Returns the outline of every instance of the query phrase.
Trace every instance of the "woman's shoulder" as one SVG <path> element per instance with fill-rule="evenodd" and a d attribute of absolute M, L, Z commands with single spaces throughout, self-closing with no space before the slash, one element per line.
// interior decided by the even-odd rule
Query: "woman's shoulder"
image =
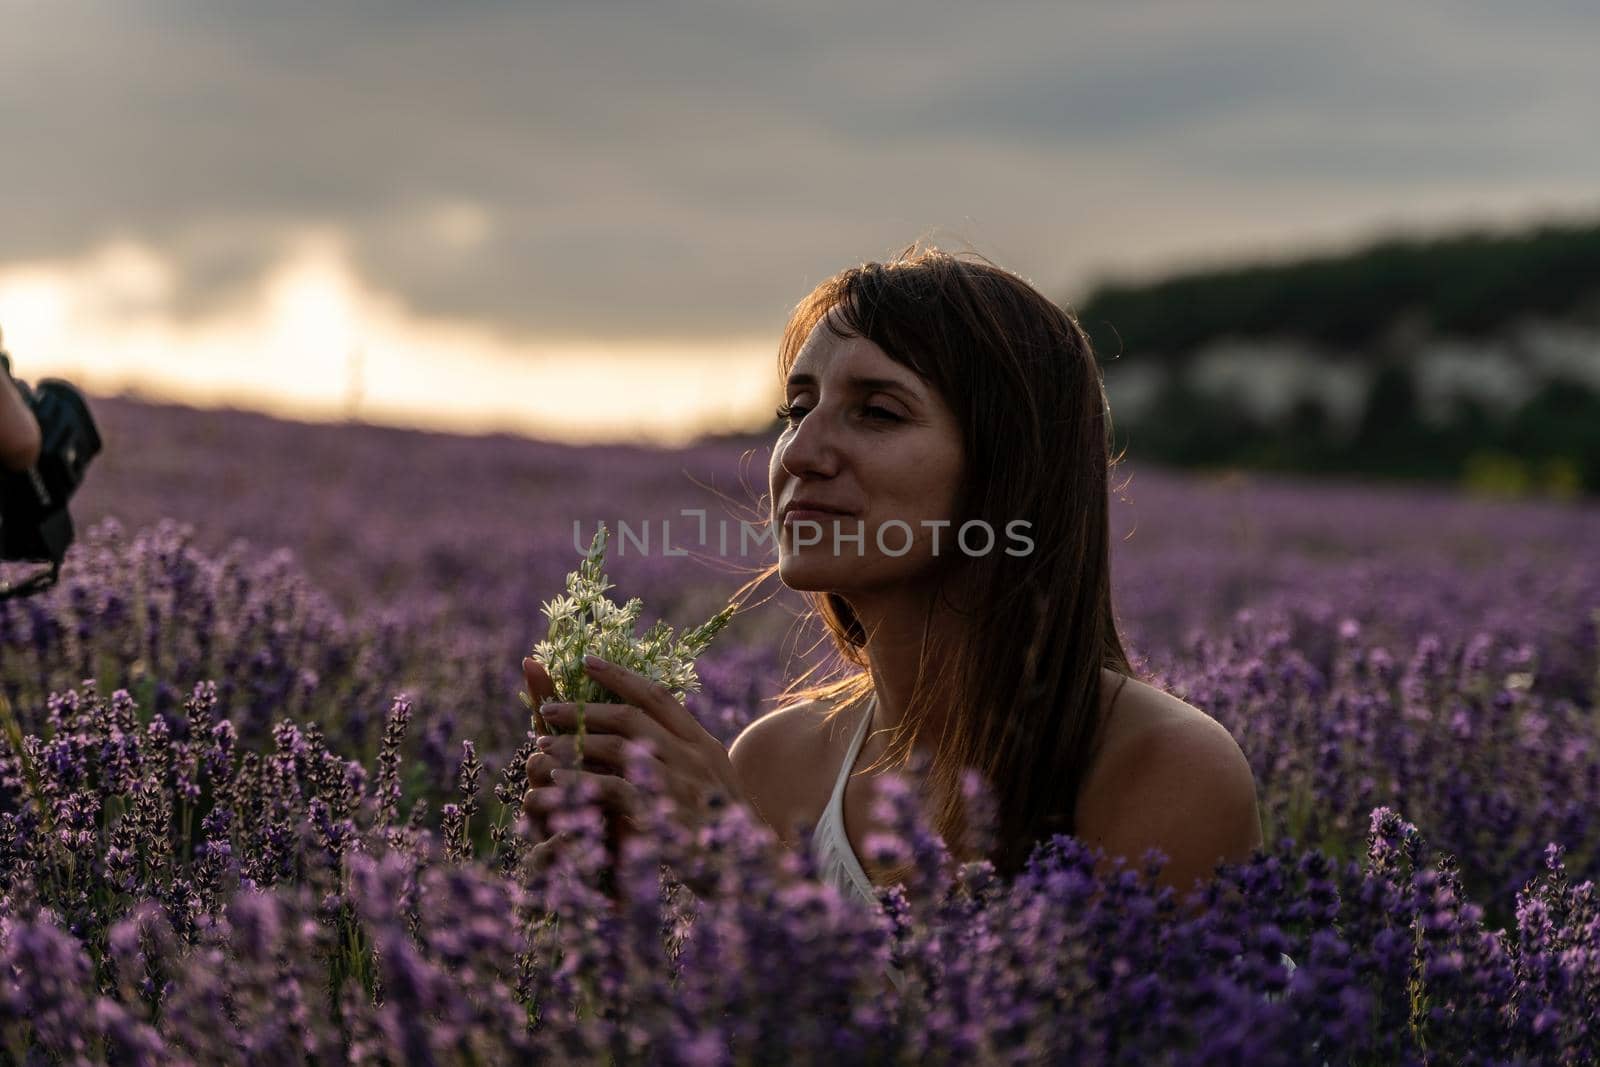
<path fill-rule="evenodd" d="M 797 746 L 824 746 L 828 738 L 838 731 L 839 717 L 830 718 L 828 712 L 844 701 L 843 697 L 801 699 L 772 710 L 754 720 L 743 729 L 730 747 L 730 753 L 748 748 L 753 753 L 780 752 L 792 758 Z"/>
<path fill-rule="evenodd" d="M 1134 677 L 1102 667 L 1101 704 L 1104 745 L 1108 749 L 1115 743 L 1123 744 L 1152 730 L 1192 727 L 1205 728 L 1204 723 L 1221 728 L 1208 714 L 1171 693 Z"/>
<path fill-rule="evenodd" d="M 1230 732 L 1209 714 L 1161 688 L 1106 669 L 1102 676 L 1102 739 L 1079 793 L 1080 822 L 1091 822 L 1124 806 L 1126 791 L 1146 782 L 1151 771 L 1160 771 L 1162 761 L 1202 765 L 1218 775 L 1253 784 L 1248 762 Z"/>
<path fill-rule="evenodd" d="M 1107 671 L 1109 685 L 1103 686 L 1104 738 L 1080 790 L 1077 811 L 1077 835 L 1092 844 L 1123 845 L 1136 855 L 1147 844 L 1157 845 L 1177 862 L 1184 876 L 1209 864 L 1218 849 L 1232 858 L 1242 857 L 1260 836 L 1253 775 L 1246 757 L 1228 730 L 1204 711 L 1157 687 Z M 1180 850 L 1195 851 L 1194 857 L 1179 855 Z"/>
<path fill-rule="evenodd" d="M 827 765 L 826 755 L 842 724 L 842 717 L 828 717 L 828 712 L 844 698 L 802 699 L 768 712 L 747 725 L 729 747 L 729 758 L 742 787 L 768 825 L 787 841 L 787 821 L 810 808 L 816 788 L 811 778 Z"/>

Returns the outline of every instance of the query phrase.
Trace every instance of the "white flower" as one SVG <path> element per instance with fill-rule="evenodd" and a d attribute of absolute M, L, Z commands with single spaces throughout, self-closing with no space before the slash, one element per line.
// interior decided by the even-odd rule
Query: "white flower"
<path fill-rule="evenodd" d="M 581 704 L 585 702 L 614 702 L 618 699 L 595 682 L 583 671 L 583 656 L 593 654 L 665 686 L 677 700 L 700 687 L 694 661 L 735 614 L 736 606 L 730 603 L 709 620 L 676 639 L 669 624 L 659 620 L 638 637 L 633 633 L 644 604 L 637 596 L 619 607 L 603 595 L 613 587 L 601 570 L 608 532 L 602 523 L 579 569 L 568 574 L 566 596 L 557 596 L 542 606 L 549 623 L 546 638 L 534 645 L 530 654 L 542 663 L 551 677 L 557 701 Z M 534 706 L 526 691 L 518 694 L 525 706 Z M 578 732 L 582 734 L 582 712 L 580 706 Z"/>

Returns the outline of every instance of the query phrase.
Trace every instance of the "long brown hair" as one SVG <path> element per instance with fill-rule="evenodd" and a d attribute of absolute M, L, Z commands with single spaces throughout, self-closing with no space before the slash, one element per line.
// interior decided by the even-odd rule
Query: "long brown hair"
<path fill-rule="evenodd" d="M 1016 875 L 1034 845 L 1056 833 L 1074 833 L 1078 792 L 1100 739 L 1101 668 L 1134 676 L 1113 615 L 1110 587 L 1108 477 L 1113 464 L 1110 416 L 1101 373 L 1088 338 L 1075 319 L 1020 278 L 971 253 L 956 255 L 914 243 L 887 263 L 871 262 L 845 270 L 822 282 L 794 308 L 779 345 L 780 380 L 786 377 L 811 329 L 826 316 L 835 335 L 863 337 L 931 383 L 954 412 L 961 428 L 965 467 L 950 531 L 971 520 L 985 520 L 998 539 L 988 555 L 961 555 L 939 572 L 937 595 L 961 617 L 961 635 L 950 639 L 926 628 L 910 705 L 883 758 L 888 766 L 908 765 L 919 736 L 931 729 L 930 708 L 947 702 L 955 711 L 933 745 L 922 787 L 935 826 L 957 860 L 970 859 L 961 773 L 973 767 L 993 790 L 996 835 L 989 857 L 1003 876 Z M 843 662 L 835 679 L 808 687 L 801 678 L 782 697 L 836 699 L 828 722 L 872 691 L 862 625 L 842 596 L 805 593 Z M 1022 518 L 1034 549 L 1024 556 L 1002 552 L 998 532 Z M 886 885 L 904 879 L 909 867 L 884 873 Z"/>

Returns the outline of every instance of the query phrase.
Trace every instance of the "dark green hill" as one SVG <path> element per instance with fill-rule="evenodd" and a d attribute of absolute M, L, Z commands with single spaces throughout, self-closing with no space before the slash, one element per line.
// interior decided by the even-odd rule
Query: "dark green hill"
<path fill-rule="evenodd" d="M 1295 337 L 1332 350 L 1361 353 L 1377 349 L 1388 332 L 1401 323 L 1436 335 L 1480 336 L 1522 316 L 1600 323 L 1600 224 L 1552 224 L 1517 233 L 1470 232 L 1427 238 L 1388 238 L 1353 252 L 1310 256 L 1292 261 L 1189 272 L 1146 284 L 1101 284 L 1076 310 L 1104 358 L 1124 351 L 1148 358 L 1182 359 L 1182 355 L 1217 337 Z"/>
<path fill-rule="evenodd" d="M 1135 458 L 1183 467 L 1245 467 L 1390 478 L 1446 480 L 1506 492 L 1600 493 L 1600 222 L 1543 225 L 1513 232 L 1470 231 L 1430 237 L 1389 237 L 1349 252 L 1180 273 L 1147 284 L 1103 283 L 1076 311 L 1095 343 L 1115 409 L 1119 442 Z M 1530 321 L 1567 329 L 1578 349 L 1554 363 L 1513 334 Z M 1333 419 L 1335 395 L 1326 393 L 1326 368 L 1338 365 L 1366 380 L 1360 408 Z M 1252 386 L 1285 378 L 1253 362 L 1268 351 L 1298 384 L 1269 411 L 1252 398 Z M 1472 378 L 1472 367 L 1499 371 Z"/>

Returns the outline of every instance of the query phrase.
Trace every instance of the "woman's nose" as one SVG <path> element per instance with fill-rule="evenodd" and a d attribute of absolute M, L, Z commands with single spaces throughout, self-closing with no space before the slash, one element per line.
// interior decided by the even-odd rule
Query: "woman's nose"
<path fill-rule="evenodd" d="M 785 471 L 796 477 L 816 476 L 829 477 L 836 472 L 839 462 L 839 453 L 833 432 L 818 409 L 806 414 L 781 448 L 780 462 Z"/>

